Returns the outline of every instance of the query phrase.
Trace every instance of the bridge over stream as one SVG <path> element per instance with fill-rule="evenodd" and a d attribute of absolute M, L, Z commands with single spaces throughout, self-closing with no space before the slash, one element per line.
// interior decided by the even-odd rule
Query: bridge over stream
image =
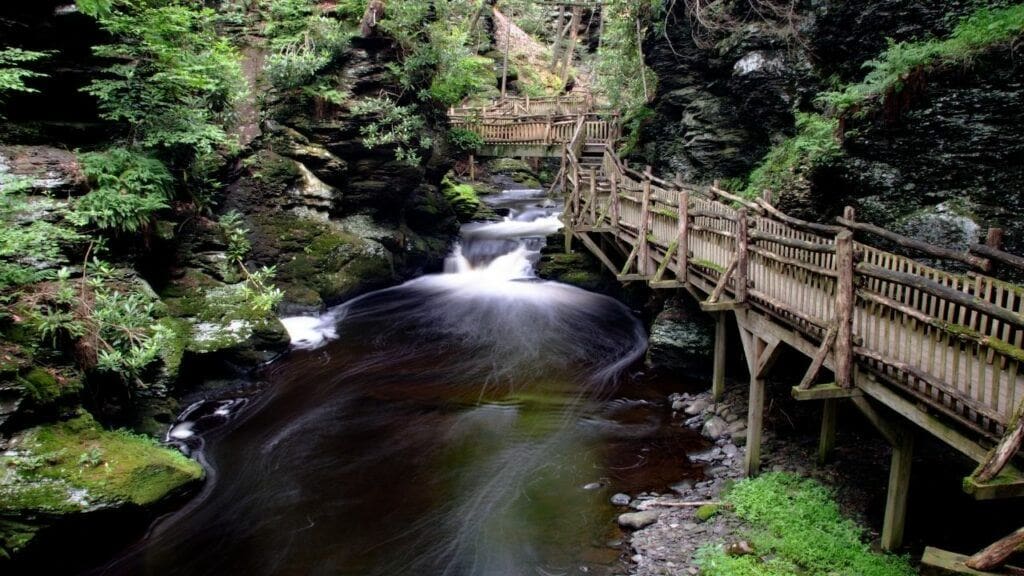
<path fill-rule="evenodd" d="M 818 402 L 823 406 L 819 457 L 825 459 L 834 446 L 838 402 L 851 402 L 893 447 L 882 538 L 885 549 L 897 548 L 902 540 L 915 430 L 923 430 L 976 462 L 978 467 L 964 481 L 964 490 L 980 500 L 1024 496 L 1024 480 L 1017 462 L 1024 432 L 1024 288 L 993 277 L 997 267 L 1024 269 L 1024 258 L 999 250 L 997 230 L 991 231 L 988 241 L 964 253 L 933 246 L 857 220 L 852 207 L 832 224 L 808 222 L 783 214 L 766 198 L 746 199 L 717 188 L 657 177 L 649 168 L 635 169 L 617 155 L 614 146 L 620 134 L 618 114 L 595 111 L 589 98 L 573 99 L 508 99 L 483 108 L 450 110 L 452 125 L 477 133 L 485 142 L 477 154 L 492 156 L 545 156 L 562 158 L 557 182 L 567 198 L 564 219 L 567 252 L 577 240 L 622 282 L 644 282 L 654 289 L 685 290 L 716 318 L 713 391 L 720 398 L 725 384 L 727 322 L 737 323 L 749 377 L 746 472 L 759 473 L 767 377 L 784 347 L 799 351 L 810 360 L 805 376 L 790 391 L 799 400 Z M 996 568 L 1024 538 L 1023 533 L 968 558 L 929 547 L 924 563 L 962 571 L 965 563 L 979 570 Z M 878 239 L 933 260 L 954 261 L 973 270 L 968 274 L 950 273 L 870 244 Z"/>

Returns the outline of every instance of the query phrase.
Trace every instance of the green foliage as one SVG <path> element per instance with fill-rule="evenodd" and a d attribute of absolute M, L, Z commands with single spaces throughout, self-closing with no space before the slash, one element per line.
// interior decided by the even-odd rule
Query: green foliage
<path fill-rule="evenodd" d="M 234 287 L 220 299 L 219 305 L 225 309 L 225 313 L 230 314 L 233 307 L 243 311 L 243 316 L 261 318 L 271 313 L 283 297 L 283 292 L 272 284 L 276 271 L 273 267 L 264 267 L 254 272 L 249 271 L 244 261 L 251 249 L 251 244 L 248 238 L 249 230 L 244 227 L 242 215 L 235 210 L 222 215 L 219 222 L 228 245 L 226 255 L 230 265 L 237 267 L 245 281 Z M 237 273 L 229 269 L 223 271 L 226 279 L 232 280 L 237 278 Z"/>
<path fill-rule="evenodd" d="M 234 144 L 224 128 L 230 121 L 235 101 L 245 93 L 245 85 L 236 51 L 228 39 L 219 37 L 216 30 L 214 11 L 183 0 L 169 0 L 165 2 L 117 2 L 108 10 L 96 10 L 94 0 L 79 0 L 80 8 L 96 17 L 103 28 L 114 37 L 115 43 L 93 47 L 95 54 L 113 61 L 104 75 L 94 79 L 84 90 L 97 99 L 104 118 L 131 126 L 130 140 L 133 145 L 188 157 Z"/>
<path fill-rule="evenodd" d="M 22 66 L 45 58 L 49 55 L 44 52 L 28 51 L 17 48 L 0 49 L 0 99 L 2 99 L 5 93 L 14 92 L 38 92 L 26 84 L 26 80 L 45 76 L 45 74 L 34 72 Z"/>
<path fill-rule="evenodd" d="M 29 198 L 24 195 L 29 190 L 31 181 L 24 178 L 16 178 L 0 174 L 0 302 L 3 302 L 3 295 L 13 289 L 52 277 L 52 265 L 62 261 L 62 247 L 83 240 L 82 236 L 69 227 L 56 224 L 68 213 L 63 205 L 48 198 Z M 51 213 L 54 218 L 39 218 L 40 213 Z"/>
<path fill-rule="evenodd" d="M 425 123 L 412 107 L 398 105 L 389 97 L 383 96 L 359 101 L 352 109 L 353 113 L 366 116 L 371 121 L 361 126 L 360 131 L 365 147 L 372 148 L 387 146 L 394 146 L 397 160 L 415 166 L 420 160 L 419 151 L 428 148 L 432 145 L 432 139 L 424 133 Z"/>
<path fill-rule="evenodd" d="M 796 120 L 797 134 L 772 148 L 758 167 L 752 172 L 744 194 L 750 197 L 759 196 L 764 189 L 777 192 L 806 184 L 806 176 L 813 170 L 827 165 L 841 156 L 842 148 L 835 135 L 838 125 L 838 120 L 811 113 L 797 113 Z"/>
<path fill-rule="evenodd" d="M 837 576 L 909 576 L 916 573 L 904 557 L 875 554 L 862 539 L 862 530 L 851 520 L 844 518 L 828 491 L 815 481 L 781 473 L 770 473 L 757 478 L 740 481 L 726 496 L 726 501 L 733 505 L 736 515 L 752 526 L 749 538 L 757 554 L 733 557 L 717 547 L 702 549 L 698 558 L 703 574 L 710 576 L 789 576 L 795 574 L 827 574 Z"/>
<path fill-rule="evenodd" d="M 623 121 L 623 143 L 620 149 L 620 155 L 626 155 L 635 150 L 640 140 L 640 131 L 644 122 L 655 115 L 654 110 L 645 105 L 640 105 L 626 110 L 626 114 Z"/>
<path fill-rule="evenodd" d="M 831 107 L 839 114 L 858 110 L 892 92 L 900 92 L 909 76 L 920 69 L 946 64 L 963 63 L 991 47 L 1008 43 L 1024 35 L 1024 3 L 1003 8 L 983 8 L 973 13 L 958 24 L 949 38 L 942 40 L 936 39 L 920 42 L 891 42 L 887 50 L 879 58 L 865 62 L 864 67 L 869 70 L 862 82 L 848 86 L 842 90 L 826 92 L 819 97 L 819 102 Z"/>
<path fill-rule="evenodd" d="M 655 74 L 641 59 L 637 47 L 660 8 L 660 2 L 634 2 L 627 0 L 609 0 L 601 4 L 604 15 L 604 25 L 601 46 L 597 56 L 596 69 L 596 86 L 601 95 L 609 100 L 611 106 L 627 112 L 645 106 L 655 93 L 657 78 Z M 638 21 L 647 25 L 641 25 L 639 38 L 637 26 Z"/>
<path fill-rule="evenodd" d="M 456 150 L 460 152 L 471 152 L 483 146 L 484 142 L 483 137 L 471 130 L 463 128 L 453 128 L 449 130 L 448 137 L 449 141 Z"/>
<path fill-rule="evenodd" d="M 73 278 L 69 268 L 61 268 L 54 281 L 38 290 L 28 310 L 28 322 L 42 340 L 59 351 L 73 348 L 94 352 L 95 358 L 88 353 L 77 355 L 85 368 L 107 373 L 137 388 L 145 387 L 143 375 L 156 361 L 170 334 L 156 319 L 159 314 L 158 303 L 150 296 L 131 288 L 126 276 L 102 261 L 94 260 L 82 278 Z"/>
<path fill-rule="evenodd" d="M 134 233 L 147 228 L 156 212 L 168 207 L 167 201 L 172 197 L 173 178 L 167 169 L 159 160 L 132 152 L 123 148 L 113 148 L 104 152 L 80 154 L 79 158 L 91 191 L 76 202 L 72 220 L 81 225 L 93 225 L 102 230 Z"/>
<path fill-rule="evenodd" d="M 282 90 L 303 86 L 313 81 L 318 73 L 332 63 L 339 54 L 348 46 L 352 32 L 338 20 L 323 16 L 313 0 L 271 0 L 265 33 L 272 51 L 267 58 L 264 71 L 274 86 Z"/>

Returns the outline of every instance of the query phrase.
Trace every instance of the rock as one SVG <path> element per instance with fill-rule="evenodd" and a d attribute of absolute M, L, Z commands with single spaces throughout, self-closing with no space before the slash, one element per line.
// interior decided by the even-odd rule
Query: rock
<path fill-rule="evenodd" d="M 661 511 L 657 510 L 647 510 L 636 512 L 624 513 L 618 516 L 617 522 L 621 527 L 633 530 L 638 530 L 654 524 L 660 516 Z"/>
<path fill-rule="evenodd" d="M 700 414 L 708 407 L 709 403 L 705 398 L 699 398 L 692 402 L 684 411 L 687 415 L 691 415 L 691 416 Z"/>
<path fill-rule="evenodd" d="M 722 451 L 724 455 L 728 458 L 733 458 L 738 452 L 737 448 L 734 444 L 728 443 L 722 447 Z"/>
<path fill-rule="evenodd" d="M 692 461 L 699 462 L 710 462 L 719 458 L 723 452 L 719 447 L 714 447 L 703 451 L 688 454 L 688 458 Z"/>
<path fill-rule="evenodd" d="M 746 430 L 743 430 L 732 433 L 731 436 L 732 442 L 737 446 L 745 446 L 747 439 L 747 434 Z"/>
<path fill-rule="evenodd" d="M 33 193 L 66 196 L 70 194 L 80 194 L 85 191 L 86 183 L 76 153 L 67 150 L 48 146 L 0 146 L 0 178 L 13 177 L 26 178 Z"/>
<path fill-rule="evenodd" d="M 746 429 L 746 422 L 743 420 L 734 420 L 733 422 L 729 423 L 727 427 L 727 431 L 731 434 L 736 434 L 736 433 Z"/>
<path fill-rule="evenodd" d="M 730 556 L 741 556 L 754 554 L 754 550 L 751 544 L 745 540 L 741 540 L 731 543 L 726 546 L 726 554 Z"/>
<path fill-rule="evenodd" d="M 712 355 L 713 337 L 713 327 L 704 314 L 700 313 L 693 303 L 683 299 L 673 299 L 668 302 L 652 323 L 647 357 L 649 363 L 655 371 L 672 374 L 684 373 L 697 376 L 707 372 L 709 364 L 706 359 Z"/>
<path fill-rule="evenodd" d="M 582 487 L 583 490 L 588 491 L 598 490 L 604 486 L 601 482 L 593 482 L 586 484 Z"/>
<path fill-rule="evenodd" d="M 683 496 L 687 495 L 694 487 L 694 483 L 692 479 L 685 479 L 670 486 L 670 489 Z"/>
<path fill-rule="evenodd" d="M 726 422 L 718 416 L 714 416 L 705 422 L 700 434 L 709 439 L 716 439 L 726 433 L 728 426 Z"/>
<path fill-rule="evenodd" d="M 631 497 L 627 494 L 621 493 L 617 493 L 612 496 L 610 500 L 613 505 L 618 506 L 628 506 L 631 501 Z"/>
<path fill-rule="evenodd" d="M 688 406 L 684 400 L 678 399 L 680 400 L 674 400 L 671 405 L 671 409 L 674 411 L 679 411 L 686 410 Z M 694 414 L 689 414 L 692 415 Z"/>

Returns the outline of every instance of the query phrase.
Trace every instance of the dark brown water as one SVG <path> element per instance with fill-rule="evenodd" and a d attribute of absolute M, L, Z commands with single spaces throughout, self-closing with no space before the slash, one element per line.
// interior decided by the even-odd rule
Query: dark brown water
<path fill-rule="evenodd" d="M 144 539 L 96 571 L 103 574 L 533 575 L 608 574 L 623 572 L 612 493 L 659 489 L 694 472 L 682 454 L 699 441 L 686 431 L 666 425 L 666 411 L 634 378 L 647 343 L 644 330 L 632 312 L 614 300 L 571 287 L 532 279 L 530 263 L 553 208 L 529 212 L 538 199 L 522 193 L 508 202 L 520 221 L 469 228 L 448 274 L 429 276 L 352 301 L 305 325 L 307 347 L 266 370 L 259 393 L 224 392 L 194 404 L 170 434 L 207 464 L 210 476 L 203 492 L 180 510 L 158 521 Z"/>

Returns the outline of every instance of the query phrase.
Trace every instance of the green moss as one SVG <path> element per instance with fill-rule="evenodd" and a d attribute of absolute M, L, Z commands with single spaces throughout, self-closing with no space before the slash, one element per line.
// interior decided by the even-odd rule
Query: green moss
<path fill-rule="evenodd" d="M 915 573 L 906 558 L 885 554 L 875 554 L 862 538 L 864 531 L 852 521 L 843 516 L 828 490 L 815 481 L 783 473 L 770 473 L 757 478 L 744 480 L 736 484 L 725 496 L 726 502 L 733 506 L 737 516 L 749 524 L 750 529 L 746 536 L 757 553 L 749 555 L 730 556 L 720 547 L 706 547 L 699 552 L 698 559 L 703 574 L 710 576 L 778 576 L 798 574 L 826 574 L 838 576 L 909 576 Z"/>
<path fill-rule="evenodd" d="M 150 505 L 202 479 L 203 469 L 177 451 L 161 446 L 154 439 L 135 435 L 123 430 L 106 431 L 88 414 L 83 412 L 73 419 L 32 429 L 11 440 L 8 451 L 0 459 L 0 464 L 6 472 L 0 480 L 0 517 L 25 519 L 23 521 L 0 520 L 0 555 L 13 553 L 25 546 L 39 528 L 59 515 L 80 513 L 116 505 Z"/>
<path fill-rule="evenodd" d="M 7 478 L 0 486 L 3 497 L 0 503 L 0 512 L 48 511 L 77 511 L 89 506 L 128 503 L 138 505 L 152 504 L 174 491 L 203 477 L 201 466 L 176 451 L 162 446 L 150 438 L 135 435 L 123 430 L 109 431 L 102 429 L 91 416 L 83 412 L 74 419 L 32 429 L 23 436 L 15 447 L 18 456 L 3 456 L 5 467 L 14 471 L 13 478 Z"/>
<path fill-rule="evenodd" d="M 756 169 L 752 172 L 743 194 L 751 198 L 761 196 L 763 190 L 769 190 L 777 193 L 807 186 L 807 177 L 813 170 L 827 165 L 839 158 L 842 154 L 842 147 L 835 137 L 838 126 L 838 120 L 816 114 L 798 113 L 796 117 L 796 135 L 782 142 L 771 149 Z"/>
<path fill-rule="evenodd" d="M 708 268 L 716 271 L 720 273 L 725 273 L 725 268 L 711 261 L 700 259 L 691 260 L 691 264 L 695 266 Z"/>
<path fill-rule="evenodd" d="M 700 522 L 705 522 L 718 514 L 720 510 L 720 506 L 716 504 L 705 504 L 697 509 L 695 513 L 695 518 Z"/>
<path fill-rule="evenodd" d="M 1002 8 L 982 8 L 961 21 L 948 38 L 914 42 L 891 43 L 888 48 L 879 58 L 869 61 L 864 65 L 869 71 L 862 82 L 848 86 L 844 89 L 823 93 L 818 100 L 831 106 L 840 114 L 850 111 L 864 110 L 869 103 L 876 102 L 888 94 L 901 92 L 910 75 L 919 70 L 943 65 L 968 63 L 973 57 L 994 47 L 1011 43 L 1024 34 L 1024 3 Z"/>
<path fill-rule="evenodd" d="M 170 380 L 174 380 L 179 372 L 182 359 L 187 348 L 191 341 L 191 325 L 183 319 L 172 317 L 163 317 L 157 323 L 166 329 L 171 336 L 165 340 L 165 344 L 161 350 L 161 356 L 166 374 Z"/>
<path fill-rule="evenodd" d="M 441 192 L 452 207 L 461 222 L 491 219 L 495 216 L 494 212 L 485 204 L 481 201 L 474 186 L 464 183 L 458 183 L 448 176 L 443 179 L 441 186 Z"/>
<path fill-rule="evenodd" d="M 17 377 L 16 380 L 27 393 L 32 400 L 39 405 L 49 405 L 78 394 L 82 387 L 81 380 L 78 374 L 70 373 L 55 373 L 50 370 L 37 366 L 31 368 L 26 372 Z"/>

